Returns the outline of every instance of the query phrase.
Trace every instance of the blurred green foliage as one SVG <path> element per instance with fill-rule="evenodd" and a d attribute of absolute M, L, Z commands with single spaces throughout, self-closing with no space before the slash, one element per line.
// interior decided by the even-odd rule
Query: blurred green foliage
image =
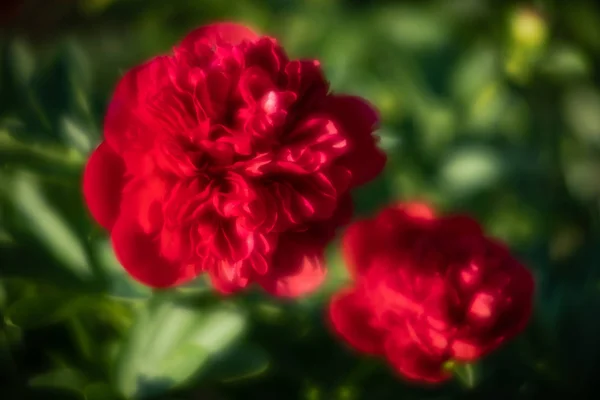
<path fill-rule="evenodd" d="M 551 395 L 591 398 L 600 393 L 600 237 L 600 91 L 598 84 L 600 45 L 600 9 L 591 1 L 494 2 L 490 0 L 385 1 L 333 0 L 71 0 L 6 0 L 2 9 L 0 47 L 0 266 L 0 398 L 5 399 L 195 399 L 218 400 L 245 398 L 322 400 L 546 398 Z M 438 388 L 425 388 L 403 382 L 383 362 L 358 356 L 332 336 L 324 315 L 327 298 L 348 280 L 333 244 L 330 253 L 330 275 L 322 291 L 296 302 L 283 302 L 253 291 L 228 298 L 218 298 L 202 278 L 185 288 L 154 293 L 127 278 L 115 259 L 106 236 L 91 220 L 82 202 L 80 183 L 84 162 L 101 137 L 102 117 L 115 84 L 124 71 L 147 58 L 166 52 L 188 31 L 211 20 L 238 20 L 279 38 L 292 57 L 320 58 L 335 91 L 365 96 L 382 111 L 381 144 L 390 156 L 384 176 L 356 193 L 357 215 L 370 215 L 387 202 L 424 198 L 446 212 L 467 212 L 479 218 L 491 234 L 506 241 L 537 275 L 536 312 L 526 332 L 478 364 L 462 366 L 456 380 Z"/>

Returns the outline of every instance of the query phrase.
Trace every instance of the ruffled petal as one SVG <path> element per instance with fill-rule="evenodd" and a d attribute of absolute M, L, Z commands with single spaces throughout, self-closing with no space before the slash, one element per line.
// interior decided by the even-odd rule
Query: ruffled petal
<path fill-rule="evenodd" d="M 331 218 L 328 220 L 315 223 L 311 228 L 309 232 L 304 233 L 310 235 L 315 243 L 318 243 L 322 246 L 326 246 L 336 235 L 337 229 L 349 223 L 353 215 L 354 210 L 354 206 L 351 194 L 347 193 L 339 199 L 338 204 Z"/>
<path fill-rule="evenodd" d="M 153 59 L 128 71 L 118 83 L 108 108 L 104 121 L 104 135 L 106 140 L 116 152 L 120 154 L 127 149 L 144 147 L 152 137 L 152 128 L 155 118 L 148 114 L 148 108 L 143 106 L 154 94 L 159 92 L 170 80 L 168 67 L 170 62 L 170 57 L 160 56 Z M 148 118 L 148 123 L 144 122 Z"/>
<path fill-rule="evenodd" d="M 281 235 L 271 265 L 267 274 L 256 277 L 257 281 L 265 290 L 274 295 L 282 297 L 295 297 L 308 294 L 318 288 L 324 281 L 326 274 L 324 262 L 324 246 L 320 243 L 316 243 L 308 231 L 301 233 L 290 233 Z"/>
<path fill-rule="evenodd" d="M 89 210 L 95 220 L 105 229 L 110 230 L 118 217 L 121 199 L 121 194 L 124 184 L 124 180 L 125 166 L 123 161 L 111 148 L 106 142 L 102 142 L 96 150 L 91 155 L 85 168 L 83 179 L 83 194 Z"/>
<path fill-rule="evenodd" d="M 438 229 L 440 236 L 444 235 L 458 237 L 483 237 L 483 230 L 478 221 L 471 217 L 466 215 L 457 214 L 455 215 L 444 216 L 439 222 L 440 227 Z"/>
<path fill-rule="evenodd" d="M 233 294 L 245 288 L 248 284 L 249 280 L 246 266 L 243 261 L 232 264 L 222 261 L 216 261 L 208 269 L 208 273 L 212 284 L 214 288 L 223 294 Z"/>
<path fill-rule="evenodd" d="M 410 217 L 423 219 L 428 220 L 433 220 L 435 217 L 435 213 L 433 209 L 425 203 L 417 202 L 410 202 L 408 203 L 403 203 L 399 204 L 398 208 L 400 209 L 410 216 Z"/>
<path fill-rule="evenodd" d="M 121 206 L 121 213 L 127 213 L 145 233 L 149 234 L 158 233 L 165 220 L 162 203 L 168 189 L 166 182 L 157 176 L 144 179 L 132 180 L 128 182 L 123 191 L 124 195 Z"/>
<path fill-rule="evenodd" d="M 377 147 L 377 141 L 373 133 L 379 120 L 379 116 L 373 107 L 361 98 L 350 96 L 337 96 L 331 95 L 326 98 L 324 106 L 327 112 L 340 126 L 349 141 L 350 151 L 340 159 L 340 163 L 346 166 L 352 171 L 353 179 L 353 186 L 359 186 L 373 179 L 382 172 L 387 160 L 385 153 Z"/>
<path fill-rule="evenodd" d="M 477 360 L 490 351 L 497 347 L 502 340 L 497 338 L 493 342 L 481 343 L 483 341 L 478 339 L 477 337 L 472 340 L 457 339 L 453 341 L 451 346 L 452 358 L 461 362 L 472 362 Z"/>
<path fill-rule="evenodd" d="M 385 344 L 385 350 L 386 356 L 391 364 L 401 375 L 410 380 L 421 382 L 436 383 L 442 382 L 450 378 L 451 374 L 443 368 L 443 364 L 446 360 L 440 357 L 435 357 L 423 350 L 406 329 L 401 328 L 389 334 Z"/>
<path fill-rule="evenodd" d="M 115 224 L 112 231 L 112 243 L 117 258 L 128 273 L 135 279 L 141 283 L 154 288 L 167 288 L 190 281 L 197 276 L 199 269 L 194 265 L 184 264 L 180 262 L 169 260 L 162 255 L 160 249 L 160 243 L 153 234 L 145 233 L 143 229 L 132 214 L 127 212 L 122 212 Z"/>
<path fill-rule="evenodd" d="M 208 41 L 209 44 L 217 44 L 221 41 L 232 45 L 236 45 L 244 41 L 255 41 L 260 37 L 256 33 L 246 26 L 232 22 L 222 22 L 204 26 L 196 29 L 189 33 L 181 42 L 179 47 L 191 51 L 195 49 L 197 43 Z"/>
<path fill-rule="evenodd" d="M 335 330 L 351 345 L 359 351 L 371 354 L 382 354 L 384 347 L 384 333 L 369 322 L 372 316 L 368 307 L 368 300 L 362 296 L 355 289 L 347 289 L 341 291 L 334 295 L 329 306 L 329 313 L 330 319 Z"/>
<path fill-rule="evenodd" d="M 343 234 L 341 248 L 344 261 L 347 268 L 352 275 L 356 277 L 369 266 L 378 243 L 377 226 L 370 220 L 361 220 L 350 225 Z"/>

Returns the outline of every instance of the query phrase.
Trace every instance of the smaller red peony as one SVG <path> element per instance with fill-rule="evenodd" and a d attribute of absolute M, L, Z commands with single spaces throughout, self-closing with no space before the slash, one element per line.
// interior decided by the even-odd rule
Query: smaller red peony
<path fill-rule="evenodd" d="M 160 289 L 186 283 L 202 273 L 208 274 L 214 286 L 223 293 L 233 293 L 255 282 L 276 296 L 298 296 L 318 288 L 325 275 L 323 251 L 339 226 L 348 222 L 352 212 L 350 190 L 375 178 L 383 169 L 386 159 L 372 133 L 379 121 L 375 110 L 361 98 L 332 94 L 317 60 L 290 60 L 275 39 L 258 35 L 246 27 L 232 23 L 220 23 L 195 29 L 177 45 L 171 55 L 157 57 L 127 72 L 118 83 L 104 121 L 104 140 L 91 156 L 84 173 L 83 192 L 89 210 L 98 223 L 110 231 L 115 254 L 127 272 L 141 283 Z"/>
<path fill-rule="evenodd" d="M 350 270 L 355 279 L 354 286 L 336 294 L 330 304 L 330 317 L 334 328 L 351 346 L 362 352 L 385 357 L 400 374 L 410 380 L 435 383 L 448 379 L 452 374 L 444 367 L 449 361 L 472 362 L 494 350 L 501 344 L 523 330 L 531 314 L 534 286 L 532 274 L 515 259 L 503 245 L 485 236 L 477 222 L 466 216 L 436 217 L 428 206 L 421 204 L 407 204 L 385 209 L 373 219 L 354 222 L 343 235 L 343 255 Z"/>

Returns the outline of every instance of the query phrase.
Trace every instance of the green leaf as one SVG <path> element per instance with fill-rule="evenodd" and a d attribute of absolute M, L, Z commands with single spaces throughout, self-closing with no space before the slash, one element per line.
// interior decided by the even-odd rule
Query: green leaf
<path fill-rule="evenodd" d="M 66 43 L 61 51 L 61 56 L 69 72 L 69 79 L 73 88 L 79 89 L 85 92 L 89 91 L 92 81 L 91 67 L 90 62 L 84 49 L 80 43 L 73 40 L 71 40 Z"/>
<path fill-rule="evenodd" d="M 453 151 L 441 167 L 441 178 L 443 183 L 449 192 L 459 195 L 468 195 L 494 184 L 502 176 L 503 170 L 503 162 L 497 153 L 490 149 L 483 147 L 467 147 Z"/>
<path fill-rule="evenodd" d="M 514 103 L 514 99 L 504 85 L 500 82 L 489 82 L 488 84 L 478 87 L 478 91 L 470 99 L 470 103 L 467 112 L 467 128 L 471 130 L 483 133 L 493 133 L 510 115 L 511 110 L 510 105 Z"/>
<path fill-rule="evenodd" d="M 64 147 L 35 141 L 26 141 L 17 140 L 15 136 L 4 130 L 0 130 L 0 158 L 5 163 L 12 166 L 23 166 L 30 170 L 34 170 L 55 177 L 59 176 L 71 179 L 78 177 L 85 162 L 85 157 L 81 154 Z"/>
<path fill-rule="evenodd" d="M 565 178 L 567 186 L 573 195 L 580 199 L 593 201 L 600 196 L 600 179 L 597 178 L 600 176 L 600 161 L 592 158 L 583 156 L 578 159 L 571 160 L 564 166 Z"/>
<path fill-rule="evenodd" d="M 540 219 L 543 219 L 536 208 L 528 204 L 524 204 L 519 198 L 507 194 L 501 198 L 496 199 L 495 203 L 492 208 L 494 210 L 486 216 L 484 223 L 488 229 L 488 233 L 512 245 L 530 244 L 538 238 L 540 233 Z"/>
<path fill-rule="evenodd" d="M 430 102 L 427 113 L 420 113 L 419 120 L 419 126 L 422 131 L 422 141 L 424 150 L 430 154 L 442 153 L 446 151 L 448 145 L 454 138 L 457 117 L 456 118 L 451 107 L 445 104 L 436 104 L 436 102 Z"/>
<path fill-rule="evenodd" d="M 80 239 L 63 218 L 48 201 L 44 194 L 38 177 L 29 173 L 20 171 L 10 178 L 5 177 L 0 193 L 4 197 L 8 198 L 15 213 L 12 217 L 18 219 L 18 225 L 22 231 L 35 238 L 41 247 L 45 248 L 60 264 L 61 268 L 68 270 L 69 274 L 75 276 L 81 281 L 89 281 L 93 280 L 93 274 L 88 256 Z"/>
<path fill-rule="evenodd" d="M 337 29 L 332 29 L 331 34 L 326 36 L 326 40 L 323 44 L 323 51 L 324 57 L 322 61 L 326 69 L 326 73 L 331 77 L 331 83 L 333 87 L 339 87 L 352 82 L 356 82 L 356 78 L 357 64 L 361 63 L 364 56 L 364 47 L 360 45 L 360 37 L 365 33 L 354 26 L 351 30 L 344 26 L 338 26 Z"/>
<path fill-rule="evenodd" d="M 561 15 L 561 19 L 565 19 L 569 26 L 570 33 L 575 37 L 577 41 L 582 43 L 596 51 L 600 50 L 600 16 L 598 15 L 597 8 L 593 7 L 592 3 L 584 2 L 571 2 L 568 6 L 562 7 L 560 11 L 564 12 L 564 16 Z"/>
<path fill-rule="evenodd" d="M 9 348 L 15 345 L 20 343 L 23 335 L 21 328 L 7 321 L 4 325 L 0 331 L 0 354 L 4 352 L 10 353 Z"/>
<path fill-rule="evenodd" d="M 35 59 L 33 53 L 27 44 L 20 40 L 15 40 L 10 46 L 8 59 L 11 63 L 11 74 L 18 83 L 24 88 L 28 87 L 35 73 Z"/>
<path fill-rule="evenodd" d="M 238 381 L 255 377 L 260 375 L 268 370 L 270 362 L 268 355 L 265 350 L 257 346 L 246 344 L 247 345 L 237 346 L 233 348 L 217 360 L 213 362 L 209 375 L 211 377 L 222 382 L 229 382 Z"/>
<path fill-rule="evenodd" d="M 66 296 L 56 294 L 52 295 L 47 295 L 36 293 L 34 296 L 21 298 L 11 305 L 6 311 L 5 316 L 15 325 L 25 329 L 35 327 L 42 326 L 57 321 L 61 316 L 60 312 L 62 307 L 69 303 L 70 299 Z"/>
<path fill-rule="evenodd" d="M 81 373 L 73 369 L 67 368 L 60 368 L 34 377 L 29 380 L 29 386 L 39 388 L 52 388 L 63 389 L 78 393 L 83 393 L 87 380 Z"/>
<path fill-rule="evenodd" d="M 385 30 L 386 37 L 393 43 L 403 48 L 413 50 L 426 50 L 438 48 L 449 40 L 450 34 L 448 27 L 441 15 L 419 8 L 411 6 L 396 7 L 384 8 L 378 16 L 377 26 Z"/>
<path fill-rule="evenodd" d="M 84 154 L 88 154 L 92 150 L 93 146 L 91 136 L 82 125 L 82 124 L 71 118 L 64 116 L 61 121 L 61 132 L 65 141 L 80 152 Z"/>
<path fill-rule="evenodd" d="M 578 78 L 586 76 L 590 73 L 591 66 L 590 61 L 584 52 L 572 46 L 561 45 L 551 49 L 541 64 L 540 67 L 543 73 L 560 78 Z"/>
<path fill-rule="evenodd" d="M 465 104 L 469 104 L 483 86 L 484 87 L 497 80 L 501 72 L 499 61 L 499 56 L 497 50 L 491 45 L 479 45 L 464 54 L 455 67 L 450 82 L 451 86 L 451 90 L 455 98 L 459 100 Z"/>
<path fill-rule="evenodd" d="M 214 354 L 226 349 L 229 345 L 235 341 L 244 330 L 247 322 L 245 317 L 240 311 L 224 308 L 217 307 L 204 313 L 204 317 L 202 323 L 192 332 L 191 337 L 193 343 L 202 347 Z"/>
<path fill-rule="evenodd" d="M 138 399 L 154 396 L 185 384 L 192 377 L 208 365 L 207 360 L 225 350 L 236 341 L 243 332 L 246 325 L 246 316 L 238 310 L 226 308 L 222 306 L 197 309 L 182 306 L 163 299 L 156 305 L 141 309 L 130 335 L 121 351 L 121 356 L 117 361 L 115 369 L 115 377 L 118 390 L 126 397 Z"/>
<path fill-rule="evenodd" d="M 105 383 L 100 382 L 91 384 L 85 387 L 84 392 L 84 396 L 85 400 L 114 400 L 118 398 L 112 389 L 111 386 Z"/>
<path fill-rule="evenodd" d="M 35 109 L 40 119 L 44 115 L 44 126 L 48 133 L 42 139 L 60 139 L 61 134 L 65 136 L 63 116 L 75 116 L 79 119 L 85 120 L 90 126 L 95 122 L 92 118 L 88 96 L 91 85 L 90 67 L 85 54 L 75 41 L 67 41 L 58 45 L 51 54 L 51 62 L 44 65 L 36 75 L 31 87 L 35 94 Z M 70 141 L 73 137 L 66 136 Z"/>
<path fill-rule="evenodd" d="M 585 143 L 600 146 L 600 92 L 589 86 L 580 86 L 572 89 L 565 95 L 564 104 L 564 110 L 567 121 L 574 133 Z"/>
<path fill-rule="evenodd" d="M 469 389 L 471 389 L 475 387 L 477 383 L 478 377 L 477 369 L 475 365 L 471 364 L 453 363 L 452 361 L 450 366 L 448 366 L 452 372 L 455 378 L 458 380 L 460 384 Z"/>

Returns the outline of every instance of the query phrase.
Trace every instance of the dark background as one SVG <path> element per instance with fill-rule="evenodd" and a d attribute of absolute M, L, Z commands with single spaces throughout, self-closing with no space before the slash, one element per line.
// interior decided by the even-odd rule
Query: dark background
<path fill-rule="evenodd" d="M 600 97 L 598 82 L 600 46 L 600 10 L 591 1 L 494 2 L 483 0 L 394 1 L 324 0 L 0 0 L 0 314 L 0 399 L 71 399 L 102 400 L 136 398 L 224 400 L 229 399 L 377 400 L 382 399 L 531 399 L 551 397 L 597 398 L 600 381 Z M 169 51 L 190 29 L 214 20 L 237 20 L 278 38 L 291 56 L 321 59 L 334 91 L 362 95 L 380 108 L 382 145 L 390 159 L 384 175 L 356 193 L 357 215 L 369 215 L 392 200 L 426 200 L 445 212 L 467 212 L 478 218 L 491 234 L 506 241 L 537 277 L 535 313 L 525 333 L 479 363 L 462 367 L 458 378 L 437 388 L 404 383 L 383 362 L 357 355 L 332 336 L 324 315 L 328 297 L 347 280 L 333 243 L 330 252 L 330 271 L 325 287 L 313 296 L 290 303 L 270 298 L 257 291 L 224 299 L 214 295 L 202 278 L 185 288 L 155 294 L 128 279 L 115 260 L 105 233 L 93 224 L 83 205 L 80 186 L 83 163 L 101 138 L 101 122 L 112 90 L 123 72 L 148 58 Z"/>

